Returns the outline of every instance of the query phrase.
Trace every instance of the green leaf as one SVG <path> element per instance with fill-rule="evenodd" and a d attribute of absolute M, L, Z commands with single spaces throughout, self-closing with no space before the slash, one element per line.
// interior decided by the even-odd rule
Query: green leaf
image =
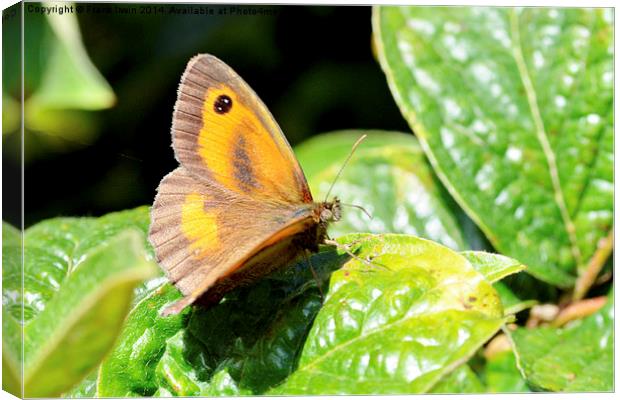
<path fill-rule="evenodd" d="M 485 277 L 489 282 L 494 283 L 509 275 L 514 274 L 526 269 L 526 266 L 522 264 L 518 261 L 511 258 L 496 254 L 479 251 L 465 251 L 459 253 L 463 256 L 470 262 L 475 269 Z"/>
<path fill-rule="evenodd" d="M 146 297 L 141 300 L 131 311 L 114 349 L 106 358 L 100 368 L 97 383 L 97 397 L 128 397 L 152 395 L 156 391 L 157 387 L 154 376 L 157 360 L 163 353 L 167 339 L 173 336 L 183 327 L 189 309 L 178 315 L 163 318 L 158 314 L 168 304 L 178 299 L 182 296 L 175 288 L 168 284 L 163 284 L 156 288 Z"/>
<path fill-rule="evenodd" d="M 84 378 L 80 383 L 73 387 L 70 391 L 63 393 L 61 397 L 66 398 L 94 398 L 96 395 L 96 382 L 98 370 L 96 369 Z"/>
<path fill-rule="evenodd" d="M 98 363 L 113 344 L 129 309 L 134 287 L 145 279 L 154 275 L 157 267 L 152 261 L 147 260 L 143 245 L 143 235 L 133 230 L 127 230 L 102 243 L 85 254 L 63 282 L 61 288 L 37 315 L 29 321 L 24 330 L 24 385 L 27 397 L 42 397 L 60 394 L 82 379 Z"/>
<path fill-rule="evenodd" d="M 456 249 L 465 249 L 465 245 L 455 216 L 444 197 L 441 186 L 434 176 L 416 139 L 412 135 L 395 132 L 358 130 L 333 132 L 317 136 L 296 147 L 296 153 L 307 177 L 315 200 L 323 200 L 354 144 L 364 133 L 369 136 L 359 147 L 335 184 L 330 196 L 338 196 L 343 203 L 361 206 L 372 215 L 372 219 L 356 208 L 344 206 L 342 220 L 330 226 L 329 233 L 334 237 L 357 232 L 382 233 L 404 233 L 425 237 Z"/>
<path fill-rule="evenodd" d="M 22 342 L 21 307 L 22 292 L 19 287 L 13 289 L 5 283 L 12 275 L 21 282 L 22 271 L 21 266 L 21 247 L 22 239 L 21 232 L 9 224 L 2 221 L 2 272 L 3 276 L 2 301 L 2 389 L 19 397 L 23 397 L 21 372 L 22 356 Z"/>
<path fill-rule="evenodd" d="M 361 260 L 368 260 L 368 265 L 353 258 L 331 276 L 329 292 L 309 334 L 300 357 L 298 369 L 280 386 L 269 394 L 387 394 L 428 392 L 444 376 L 463 363 L 498 330 L 505 321 L 499 298 L 489 282 L 477 272 L 465 258 L 441 245 L 411 236 L 391 234 L 377 235 L 348 235 L 338 240 L 342 243 L 350 243 L 352 252 Z"/>
<path fill-rule="evenodd" d="M 363 289 L 373 295 L 374 279 L 380 284 L 376 289 L 386 293 L 375 304 L 364 305 L 358 300 L 351 305 L 364 307 L 357 312 L 378 323 L 383 317 L 390 318 L 393 312 L 404 312 L 403 306 L 411 305 L 411 316 L 400 320 L 415 324 L 411 337 L 421 343 L 438 340 L 427 352 L 440 364 L 440 371 L 429 372 L 433 377 L 419 379 L 427 381 L 429 391 L 436 381 L 462 363 L 503 324 L 501 305 L 491 285 L 461 256 L 444 247 L 424 240 L 402 235 L 354 236 L 341 239 L 341 243 L 358 241 L 353 250 L 362 257 L 377 251 L 373 262 L 393 269 L 380 267 L 375 271 L 364 271 L 343 253 L 327 247 L 310 259 L 326 296 L 325 308 L 321 309 L 321 295 L 306 262 L 302 261 L 260 280 L 250 287 L 238 289 L 228 294 L 220 304 L 206 309 L 198 306 L 188 308 L 180 315 L 162 318 L 160 311 L 181 295 L 161 277 L 142 287 L 142 299 L 129 314 L 125 327 L 115 348 L 100 367 L 96 394 L 103 397 L 184 395 L 193 396 L 235 395 L 273 393 L 290 393 L 291 379 L 300 374 L 308 354 L 309 343 L 320 343 L 325 334 L 321 331 L 329 320 L 346 322 L 338 312 L 338 300 L 354 287 L 344 284 L 344 272 L 358 276 L 361 282 L 369 280 Z M 391 293 L 397 294 L 392 305 L 382 310 L 379 305 L 391 297 Z M 441 322 L 454 330 L 434 329 L 428 324 Z M 347 336 L 350 332 L 346 325 L 337 328 L 337 334 Z M 433 310 L 423 310 L 425 300 Z M 438 330 L 444 333 L 441 338 L 434 339 Z M 402 277 L 408 277 L 404 285 L 399 285 Z M 320 309 L 321 318 L 312 324 Z"/>
<path fill-rule="evenodd" d="M 24 157 L 26 161 L 51 151 L 65 151 L 92 144 L 99 134 L 97 115 L 92 112 L 112 107 L 116 100 L 113 90 L 90 59 L 82 42 L 77 16 L 70 13 L 44 15 L 40 13 L 26 12 L 23 17 L 24 23 L 29 28 L 24 31 L 24 87 L 25 93 L 23 122 L 26 131 L 24 149 Z M 14 111 L 18 92 L 3 92 L 3 115 Z M 14 67 L 11 62 L 11 73 L 6 86 L 10 89 L 19 84 L 19 74 L 15 75 Z M 8 133 L 14 133 L 18 131 L 15 124 L 19 123 L 19 119 L 11 118 L 2 126 L 9 129 Z M 13 140 L 6 143 L 16 151 L 21 141 Z"/>
<path fill-rule="evenodd" d="M 22 351 L 21 332 L 22 334 L 21 326 L 8 315 L 3 308 L 2 314 L 2 330 L 3 334 L 2 347 L 2 390 L 10 393 L 17 397 L 22 397 L 22 378 L 21 371 L 22 359 L 21 355 Z"/>
<path fill-rule="evenodd" d="M 526 269 L 526 267 L 518 261 L 502 255 L 489 253 L 481 251 L 465 251 L 460 253 L 471 263 L 474 268 L 486 278 L 489 282 L 493 283 L 494 288 L 496 289 L 501 300 L 505 315 L 514 314 L 536 304 L 536 301 L 523 301 L 513 293 L 513 291 L 504 283 L 499 281 L 507 276 L 517 273 Z"/>
<path fill-rule="evenodd" d="M 440 178 L 456 200 L 485 233 L 497 250 L 528 265 L 528 274 L 565 289 L 573 285 L 577 274 L 582 272 L 596 250 L 598 241 L 607 235 L 612 226 L 613 184 L 613 10 L 597 8 L 381 7 L 373 9 L 373 28 L 378 57 L 396 101 Z"/>
<path fill-rule="evenodd" d="M 95 110 L 104 109 L 113 105 L 115 98 L 112 89 L 90 60 L 83 45 L 76 14 L 50 14 L 46 16 L 53 36 L 49 38 L 49 55 L 37 90 L 29 100 L 29 106 L 48 107 L 56 110 L 63 109 L 72 109 Z"/>
<path fill-rule="evenodd" d="M 3 236 L 8 239 L 3 245 L 3 363 L 10 366 L 21 360 L 20 342 L 21 336 L 22 305 L 24 313 L 24 384 L 27 396 L 54 396 L 67 391 L 95 368 L 113 344 L 129 308 L 135 286 L 155 274 L 158 269 L 145 249 L 146 240 L 144 232 L 148 224 L 148 208 L 112 214 L 99 218 L 58 218 L 44 221 L 29 228 L 24 232 L 23 297 L 22 292 L 22 275 L 21 248 L 16 244 L 20 233 L 7 225 L 3 224 Z"/>
<path fill-rule="evenodd" d="M 16 246 L 17 247 L 21 247 L 21 242 L 22 242 L 20 230 L 7 223 L 2 220 L 2 246 L 12 247 Z"/>
<path fill-rule="evenodd" d="M 505 393 L 530 392 L 529 387 L 517 368 L 515 354 L 509 350 L 494 355 L 488 360 L 484 367 L 484 380 L 488 392 L 493 393 Z"/>
<path fill-rule="evenodd" d="M 250 395 L 253 393 L 249 390 L 240 389 L 237 385 L 235 381 L 230 375 L 227 370 L 221 370 L 212 377 L 210 384 L 200 395 L 201 396 L 211 397 L 218 396 L 225 396 L 229 397 L 234 396 L 239 396 Z"/>
<path fill-rule="evenodd" d="M 613 373 L 614 320 L 613 297 L 612 292 L 605 307 L 589 317 L 570 324 L 565 328 L 542 327 L 533 329 L 521 328 L 509 333 L 512 338 L 520 370 L 530 384 L 539 388 L 552 391 L 579 392 L 612 391 L 614 386 Z"/>
<path fill-rule="evenodd" d="M 436 384 L 431 391 L 431 393 L 461 394 L 466 393 L 485 393 L 485 388 L 478 377 L 468 365 L 463 364 Z"/>

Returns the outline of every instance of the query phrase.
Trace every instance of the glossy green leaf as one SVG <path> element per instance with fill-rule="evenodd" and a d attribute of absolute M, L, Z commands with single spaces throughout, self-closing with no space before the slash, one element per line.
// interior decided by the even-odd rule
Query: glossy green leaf
<path fill-rule="evenodd" d="M 168 304 L 180 298 L 181 294 L 169 284 L 164 284 L 164 279 L 157 279 L 161 284 L 156 287 L 132 309 L 115 347 L 102 364 L 100 368 L 97 383 L 97 397 L 129 397 L 151 395 L 157 390 L 154 374 L 157 361 L 164 351 L 167 339 L 173 336 L 184 326 L 188 310 L 181 314 L 164 318 L 159 317 L 160 311 Z"/>
<path fill-rule="evenodd" d="M 513 293 L 513 291 L 504 283 L 498 281 L 508 276 L 517 273 L 526 269 L 526 267 L 518 261 L 502 255 L 489 253 L 481 251 L 465 251 L 460 253 L 471 263 L 474 268 L 486 278 L 489 282 L 493 283 L 494 288 L 496 289 L 501 300 L 505 315 L 514 314 L 536 304 L 536 301 L 523 301 Z"/>
<path fill-rule="evenodd" d="M 356 140 L 364 134 L 368 135 L 367 139 L 360 145 L 336 182 L 330 196 L 338 196 L 343 203 L 361 206 L 372 215 L 372 219 L 360 210 L 349 206 L 343 206 L 343 219 L 330 227 L 329 233 L 335 237 L 350 233 L 362 232 L 375 233 L 405 233 L 428 238 L 455 249 L 466 249 L 457 220 L 442 192 L 440 185 L 434 176 L 416 139 L 412 135 L 394 132 L 357 130 L 335 132 L 317 136 L 296 147 L 296 153 L 303 168 L 316 201 L 323 200 Z"/>
<path fill-rule="evenodd" d="M 22 242 L 20 230 L 7 223 L 2 220 L 2 247 L 7 246 L 11 247 L 16 246 L 18 247 L 21 246 L 21 240 Z"/>
<path fill-rule="evenodd" d="M 22 304 L 24 311 L 24 384 L 27 396 L 55 396 L 70 389 L 96 367 L 105 354 L 112 346 L 128 311 L 135 287 L 145 279 L 153 276 L 159 270 L 146 249 L 144 232 L 148 218 L 148 208 L 112 214 L 99 218 L 60 218 L 44 221 L 29 228 L 24 234 L 23 297 L 21 297 L 22 271 L 19 246 L 10 238 L 3 246 L 3 328 L 20 325 Z M 12 365 L 7 360 L 19 361 L 21 352 L 15 354 L 19 346 L 7 346 L 6 335 L 3 339 L 5 365 Z M 16 231 L 4 225 L 3 235 Z"/>
<path fill-rule="evenodd" d="M 545 390 L 573 392 L 612 391 L 614 387 L 613 369 L 614 339 L 614 321 L 613 294 L 611 294 L 605 307 L 594 314 L 582 320 L 575 321 L 565 328 L 542 327 L 533 329 L 519 328 L 510 334 L 513 341 L 519 367 L 526 379 L 531 385 Z"/>
<path fill-rule="evenodd" d="M 341 238 L 341 243 L 358 241 L 353 248 L 361 257 L 377 252 L 374 262 L 381 266 L 375 271 L 365 271 L 350 260 L 349 256 L 330 248 L 312 256 L 311 261 L 326 295 L 326 305 L 321 309 L 321 297 L 312 274 L 305 261 L 275 273 L 249 287 L 232 291 L 219 305 L 208 308 L 189 307 L 180 315 L 163 318 L 158 314 L 167 305 L 180 297 L 179 292 L 160 278 L 142 288 L 142 299 L 131 312 L 117 345 L 100 367 L 96 394 L 106 397 L 137 396 L 209 396 L 300 392 L 292 388 L 308 357 L 308 350 L 327 338 L 323 331 L 328 320 L 346 322 L 338 312 L 337 303 L 354 287 L 345 284 L 344 272 L 359 277 L 367 296 L 372 296 L 375 280 L 380 283 L 375 289 L 384 292 L 380 300 L 365 305 L 358 299 L 350 305 L 360 308 L 355 316 L 368 315 L 368 321 L 395 318 L 406 325 L 414 323 L 412 347 L 428 347 L 429 359 L 414 360 L 409 352 L 407 362 L 437 362 L 442 369 L 418 380 L 426 380 L 427 391 L 443 376 L 463 362 L 503 324 L 501 305 L 493 288 L 464 258 L 444 247 L 425 240 L 403 235 L 353 236 Z M 430 326 L 440 322 L 455 328 L 435 339 L 436 330 Z M 335 327 L 338 336 L 352 334 L 346 323 Z M 368 338 L 368 351 L 382 343 L 379 337 Z M 411 314 L 408 318 L 402 315 L 408 305 Z M 410 392 L 410 385 L 401 386 L 401 391 Z M 314 318 L 319 311 L 323 316 L 313 324 Z M 343 374 L 340 369 L 334 367 L 333 374 Z M 446 353 L 442 350 L 451 344 L 452 348 Z M 325 393 L 336 393 L 328 387 Z M 360 342 L 360 351 L 366 347 Z M 429 309 L 424 309 L 427 300 Z"/>
<path fill-rule="evenodd" d="M 72 273 L 83 260 L 86 253 L 96 246 L 128 228 L 139 229 L 143 234 L 142 243 L 146 249 L 148 258 L 152 260 L 152 252 L 146 238 L 146 232 L 150 220 L 147 207 L 141 207 L 134 210 L 112 213 L 100 218 L 57 218 L 41 222 L 29 228 L 25 234 L 24 263 L 24 319 L 28 321 L 44 309 L 47 302 L 55 296 L 62 286 L 64 279 Z M 16 269 L 16 275 L 5 276 L 3 284 L 6 289 L 14 291 L 21 291 L 21 279 Z M 19 311 L 20 302 L 8 302 L 9 309 L 16 306 Z"/>
<path fill-rule="evenodd" d="M 227 370 L 221 370 L 212 377 L 210 384 L 200 395 L 209 397 L 218 396 L 236 396 L 251 395 L 252 391 L 245 389 L 240 389 L 237 385 L 235 381 L 230 375 Z"/>
<path fill-rule="evenodd" d="M 82 260 L 74 266 L 68 277 L 62 281 L 61 287 L 38 314 L 29 320 L 24 330 L 24 385 L 26 395 L 30 397 L 52 396 L 63 392 L 79 381 L 96 366 L 113 344 L 128 311 L 135 286 L 155 274 L 157 266 L 146 258 L 142 234 L 133 230 L 126 230 L 84 253 Z M 24 243 L 29 245 L 27 235 Z"/>
<path fill-rule="evenodd" d="M 383 235 L 351 235 L 340 239 L 341 243 L 351 243 L 351 249 L 364 263 L 352 258 L 339 270 L 332 274 L 329 292 L 309 334 L 301 354 L 298 368 L 284 383 L 270 394 L 387 394 L 428 392 L 444 376 L 466 361 L 485 342 L 496 332 L 505 321 L 500 301 L 490 283 L 479 274 L 464 257 L 436 243 L 406 235 L 387 234 Z"/>
<path fill-rule="evenodd" d="M 485 233 L 497 250 L 528 265 L 528 273 L 557 286 L 569 288 L 593 255 L 600 238 L 606 237 L 612 226 L 613 188 L 613 11 L 608 8 L 381 7 L 374 8 L 373 20 L 374 37 L 379 59 L 396 102 L 420 141 L 436 172 L 456 200 Z"/>
<path fill-rule="evenodd" d="M 18 397 L 23 397 L 21 372 L 22 356 L 22 342 L 21 307 L 22 291 L 18 288 L 7 286 L 5 282 L 13 278 L 21 281 L 21 232 L 3 220 L 2 225 L 2 272 L 3 276 L 2 297 L 2 389 Z"/>

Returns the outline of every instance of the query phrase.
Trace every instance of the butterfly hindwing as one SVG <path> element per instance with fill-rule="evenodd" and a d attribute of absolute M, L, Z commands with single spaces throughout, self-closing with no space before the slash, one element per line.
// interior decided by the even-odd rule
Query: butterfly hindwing
<path fill-rule="evenodd" d="M 214 56 L 203 54 L 191 59 L 182 77 L 174 112 L 172 132 L 175 153 L 180 163 L 197 179 L 219 185 L 227 190 L 257 199 L 290 204 L 311 203 L 312 199 L 305 177 L 285 137 L 267 108 L 249 86 L 229 67 Z"/>
<path fill-rule="evenodd" d="M 162 180 L 152 209 L 149 238 L 155 249 L 158 261 L 170 279 L 186 297 L 181 305 L 190 304 L 218 281 L 233 273 L 260 251 L 305 230 L 314 223 L 312 205 L 284 206 L 280 204 L 265 202 L 261 203 L 249 198 L 197 179 L 183 167 L 179 167 Z"/>

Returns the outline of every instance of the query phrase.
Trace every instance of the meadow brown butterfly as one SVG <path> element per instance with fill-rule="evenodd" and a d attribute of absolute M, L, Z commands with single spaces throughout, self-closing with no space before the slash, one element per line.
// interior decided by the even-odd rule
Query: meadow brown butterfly
<path fill-rule="evenodd" d="M 212 55 L 202 54 L 191 58 L 182 76 L 173 115 L 172 140 L 175 156 L 181 165 L 162 179 L 152 209 L 149 236 L 160 266 L 185 297 L 163 310 L 163 315 L 175 314 L 198 299 L 205 304 L 216 304 L 225 293 L 239 286 L 251 283 L 270 272 L 291 263 L 306 252 L 317 252 L 319 244 L 325 243 L 327 224 L 340 219 L 340 202 L 336 197 L 332 201 L 314 202 L 303 172 L 289 144 L 270 112 L 245 81 L 222 61 Z"/>

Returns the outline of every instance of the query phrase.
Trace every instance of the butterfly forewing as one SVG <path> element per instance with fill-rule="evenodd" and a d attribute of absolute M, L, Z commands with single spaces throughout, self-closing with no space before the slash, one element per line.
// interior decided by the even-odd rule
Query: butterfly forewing
<path fill-rule="evenodd" d="M 172 134 L 175 153 L 180 163 L 197 179 L 221 186 L 225 189 L 256 199 L 292 204 L 311 203 L 312 199 L 305 177 L 286 139 L 267 108 L 249 86 L 227 65 L 212 55 L 198 55 L 190 60 L 182 77 L 174 112 Z"/>

